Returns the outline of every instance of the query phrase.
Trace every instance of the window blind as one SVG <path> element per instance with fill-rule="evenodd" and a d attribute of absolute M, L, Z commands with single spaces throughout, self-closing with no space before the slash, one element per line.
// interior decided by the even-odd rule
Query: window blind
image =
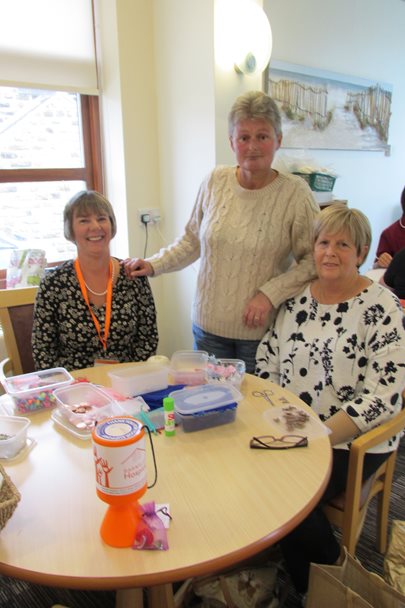
<path fill-rule="evenodd" d="M 78 92 L 84 94 L 98 94 L 96 59 L 94 37 L 92 0 L 0 0 L 0 85 L 52 89 Z"/>

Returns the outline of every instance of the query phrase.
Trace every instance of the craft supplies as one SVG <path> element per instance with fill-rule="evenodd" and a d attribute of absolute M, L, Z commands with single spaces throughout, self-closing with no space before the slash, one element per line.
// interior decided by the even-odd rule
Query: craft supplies
<path fill-rule="evenodd" d="M 283 408 L 280 416 L 273 419 L 276 422 L 283 422 L 289 432 L 297 430 L 303 430 L 309 420 L 309 414 L 298 408 L 292 405 L 290 405 Z"/>
<path fill-rule="evenodd" d="M 54 389 L 66 386 L 73 382 L 73 378 L 65 368 L 51 368 L 53 369 L 43 370 L 26 374 L 3 378 L 2 383 L 7 393 L 13 398 L 16 410 L 20 413 L 27 414 L 56 406 L 56 401 L 54 395 Z"/>
<path fill-rule="evenodd" d="M 0 428 L 1 432 L 0 447 L 0 458 L 5 459 L 12 459 L 26 446 L 27 440 L 27 431 L 31 421 L 27 418 L 19 416 L 0 416 Z"/>
<path fill-rule="evenodd" d="M 187 432 L 200 430 L 232 422 L 235 420 L 237 406 L 242 397 L 238 390 L 229 385 L 212 385 L 208 384 L 202 386 L 187 388 L 179 391 L 175 391 L 169 395 L 174 399 L 175 409 L 183 426 L 183 430 Z"/>
<path fill-rule="evenodd" d="M 204 351 L 197 351 L 181 350 L 174 353 L 171 358 L 170 369 L 171 384 L 196 385 L 206 384 L 207 380 L 207 375 L 208 353 Z"/>
<path fill-rule="evenodd" d="M 111 385 L 113 389 L 126 397 L 131 397 L 140 394 L 167 388 L 168 384 L 168 367 L 158 363 L 142 362 L 118 370 L 114 370 L 108 373 L 111 380 Z"/>
<path fill-rule="evenodd" d="M 167 550 L 169 547 L 167 537 L 166 527 L 158 513 L 158 508 L 154 501 L 151 501 L 141 506 L 140 509 L 142 516 L 138 524 L 132 548 L 135 549 L 162 550 Z M 170 514 L 166 511 L 167 517 L 171 518 Z"/>
<path fill-rule="evenodd" d="M 54 395 L 58 405 L 58 410 L 63 419 L 73 427 L 81 431 L 87 431 L 88 435 L 97 423 L 101 420 L 118 413 L 114 406 L 114 402 L 104 390 L 90 383 L 81 382 L 73 385 L 54 390 Z M 121 413 L 120 409 L 117 410 Z"/>
<path fill-rule="evenodd" d="M 310 442 L 319 437 L 330 434 L 330 430 L 316 415 L 312 415 L 303 409 L 292 404 L 285 404 L 287 405 L 270 407 L 263 413 L 263 417 L 266 422 L 270 424 L 272 433 L 279 435 L 294 434 L 305 435 Z M 261 429 L 262 434 L 265 434 L 263 429 Z M 266 435 L 268 433 L 266 428 Z"/>
<path fill-rule="evenodd" d="M 175 435 L 175 421 L 174 402 L 173 398 L 169 397 L 165 397 L 163 401 L 164 417 L 164 422 L 165 436 L 170 437 Z"/>
<path fill-rule="evenodd" d="M 207 369 L 209 383 L 230 383 L 235 387 L 239 388 L 242 382 L 246 369 L 246 365 L 244 361 L 239 359 L 218 359 L 211 355 L 208 360 Z"/>

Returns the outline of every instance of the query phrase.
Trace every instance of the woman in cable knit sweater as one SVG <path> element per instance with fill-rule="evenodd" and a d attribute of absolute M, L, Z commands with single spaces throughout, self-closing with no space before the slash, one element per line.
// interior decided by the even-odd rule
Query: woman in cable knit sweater
<path fill-rule="evenodd" d="M 237 161 L 237 166 L 218 166 L 201 184 L 195 204 L 183 235 L 170 246 L 148 259 L 130 259 L 123 262 L 129 276 L 155 276 L 184 268 L 200 258 L 200 265 L 192 313 L 194 346 L 222 358 L 239 358 L 245 360 L 248 372 L 254 372 L 256 349 L 268 326 L 272 311 L 288 298 L 298 293 L 314 274 L 311 250 L 313 219 L 319 210 L 306 183 L 302 178 L 288 174 L 282 174 L 272 168 L 273 158 L 281 143 L 282 138 L 280 114 L 274 101 L 262 92 L 249 92 L 237 98 L 229 115 L 229 140 Z"/>

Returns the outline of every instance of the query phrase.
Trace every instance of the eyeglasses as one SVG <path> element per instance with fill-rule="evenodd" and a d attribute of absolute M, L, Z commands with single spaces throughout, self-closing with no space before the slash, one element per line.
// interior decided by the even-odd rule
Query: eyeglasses
<path fill-rule="evenodd" d="M 296 435 L 286 435 L 278 438 L 270 435 L 254 437 L 250 440 L 250 448 L 255 449 L 276 449 L 278 450 L 295 448 L 308 446 L 308 439 L 306 436 Z"/>

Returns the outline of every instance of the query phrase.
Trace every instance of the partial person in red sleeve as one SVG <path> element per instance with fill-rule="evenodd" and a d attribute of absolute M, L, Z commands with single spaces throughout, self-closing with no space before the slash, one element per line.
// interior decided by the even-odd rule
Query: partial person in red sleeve
<path fill-rule="evenodd" d="M 381 234 L 377 249 L 376 258 L 374 264 L 374 268 L 387 268 L 392 260 L 395 254 L 405 247 L 405 186 L 401 195 L 402 217 L 385 229 Z"/>

